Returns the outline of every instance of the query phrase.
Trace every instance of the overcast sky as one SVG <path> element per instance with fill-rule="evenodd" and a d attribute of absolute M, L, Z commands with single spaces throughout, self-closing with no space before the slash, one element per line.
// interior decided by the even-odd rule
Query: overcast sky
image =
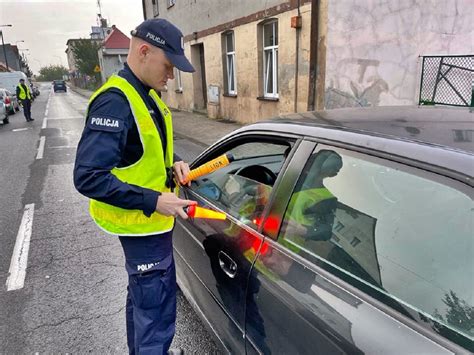
<path fill-rule="evenodd" d="M 24 40 L 24 43 L 16 43 L 20 49 L 25 48 L 30 50 L 25 52 L 31 69 L 36 75 L 40 67 L 52 64 L 62 64 L 67 67 L 67 61 L 65 52 L 67 40 L 73 38 L 90 38 L 91 26 L 96 26 L 98 9 L 97 0 L 61 0 L 57 1 L 43 0 L 0 0 L 0 25 L 10 24 L 14 27 L 1 27 L 5 43 L 15 44 L 16 41 Z M 143 12 L 140 0 L 101 0 L 102 16 L 107 18 L 109 25 L 115 24 L 118 28 L 128 36 L 131 29 L 135 28 L 143 19 Z M 3 52 L 0 51 L 0 61 L 3 61 Z"/>

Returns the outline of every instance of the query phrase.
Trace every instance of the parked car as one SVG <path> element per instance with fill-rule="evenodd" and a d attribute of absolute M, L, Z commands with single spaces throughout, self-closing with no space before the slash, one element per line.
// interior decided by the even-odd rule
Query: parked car
<path fill-rule="evenodd" d="M 20 107 L 16 94 L 11 93 L 8 89 L 0 88 L 0 96 L 3 100 L 9 114 L 13 114 L 21 109 L 20 108 Z"/>
<path fill-rule="evenodd" d="M 23 72 L 19 71 L 15 71 L 13 72 L 0 72 L 0 88 L 4 88 L 11 92 L 16 94 L 16 87 L 18 86 L 19 82 L 21 79 L 25 80 L 25 84 L 28 85 L 30 84 L 28 77 Z"/>
<path fill-rule="evenodd" d="M 64 80 L 54 80 L 53 83 L 53 88 L 54 92 L 61 91 L 67 92 L 67 89 L 66 84 Z"/>
<path fill-rule="evenodd" d="M 9 123 L 8 112 L 7 108 L 3 100 L 3 98 L 0 98 L 0 119 L 2 124 L 7 124 Z"/>
<path fill-rule="evenodd" d="M 289 115 L 278 119 L 246 126 L 225 137 L 206 150 L 190 166 L 194 168 L 224 153 L 231 153 L 236 159 L 228 165 L 181 188 L 180 195 L 198 202 L 199 206 L 225 213 L 226 220 L 200 219 L 177 220 L 173 237 L 179 287 L 194 306 L 225 351 L 237 354 L 301 354 L 466 353 L 473 350 L 474 329 L 472 325 L 474 265 L 473 196 L 474 157 L 473 134 L 474 114 L 464 109 L 431 107 L 386 107 L 345 109 Z"/>

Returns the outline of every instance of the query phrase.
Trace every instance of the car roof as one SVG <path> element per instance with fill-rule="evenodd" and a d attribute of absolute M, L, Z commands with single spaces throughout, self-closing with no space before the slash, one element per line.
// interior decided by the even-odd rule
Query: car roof
<path fill-rule="evenodd" d="M 403 106 L 391 107 L 349 108 L 318 111 L 285 115 L 269 120 L 246 126 L 240 130 L 270 130 L 291 133 L 308 137 L 322 138 L 360 146 L 406 157 L 453 170 L 472 177 L 474 173 L 474 112 L 468 108 Z"/>

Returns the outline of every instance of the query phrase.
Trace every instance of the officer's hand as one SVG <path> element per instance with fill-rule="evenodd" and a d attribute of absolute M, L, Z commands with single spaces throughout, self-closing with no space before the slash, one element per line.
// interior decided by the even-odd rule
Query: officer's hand
<path fill-rule="evenodd" d="M 156 211 L 161 214 L 167 216 L 173 216 L 175 217 L 179 215 L 184 219 L 189 218 L 183 208 L 190 205 L 196 205 L 197 203 L 191 200 L 186 200 L 178 198 L 174 193 L 164 192 L 158 198 L 156 207 Z"/>
<path fill-rule="evenodd" d="M 190 171 L 189 164 L 182 161 L 178 161 L 173 164 L 174 175 L 179 184 L 182 185 L 186 184 L 187 186 L 191 186 L 191 180 L 186 183 L 185 182 Z"/>

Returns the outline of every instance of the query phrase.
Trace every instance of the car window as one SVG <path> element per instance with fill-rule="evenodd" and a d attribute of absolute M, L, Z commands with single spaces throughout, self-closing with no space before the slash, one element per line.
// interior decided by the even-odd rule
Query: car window
<path fill-rule="evenodd" d="M 192 189 L 247 225 L 255 226 L 269 198 L 274 183 L 291 148 L 289 143 L 247 142 L 236 146 L 226 152 L 232 154 L 234 160 L 227 166 L 193 181 Z"/>
<path fill-rule="evenodd" d="M 346 276 L 348 280 L 358 280 L 353 285 L 365 285 L 421 313 L 425 316 L 469 337 L 474 337 L 474 328 L 472 324 L 473 300 L 473 210 L 472 190 L 468 190 L 463 184 L 415 169 L 339 149 L 322 146 L 314 152 L 305 167 L 290 200 L 279 235 L 278 241 L 287 248 Z"/>

